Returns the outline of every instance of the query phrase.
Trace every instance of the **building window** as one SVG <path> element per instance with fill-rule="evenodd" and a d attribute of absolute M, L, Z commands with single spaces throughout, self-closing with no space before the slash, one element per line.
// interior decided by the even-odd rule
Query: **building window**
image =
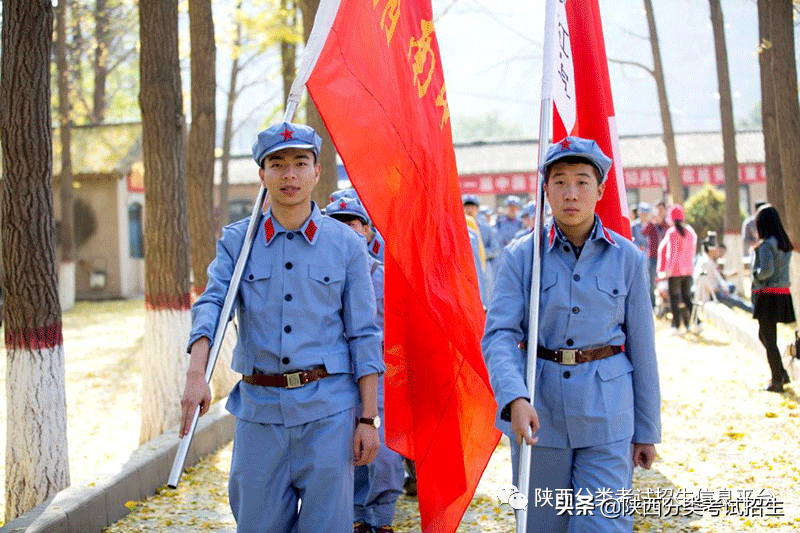
<path fill-rule="evenodd" d="M 128 211 L 129 225 L 129 244 L 130 256 L 133 258 L 144 258 L 144 245 L 142 219 L 142 205 L 136 202 L 129 205 Z"/>

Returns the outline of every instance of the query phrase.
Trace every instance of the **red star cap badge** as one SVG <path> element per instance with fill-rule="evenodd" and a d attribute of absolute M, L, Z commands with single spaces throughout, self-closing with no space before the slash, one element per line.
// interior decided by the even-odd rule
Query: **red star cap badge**
<path fill-rule="evenodd" d="M 560 143 L 562 151 L 570 148 L 571 141 L 565 138 Z"/>
<path fill-rule="evenodd" d="M 343 200 L 341 200 L 339 205 L 340 209 L 345 209 L 346 207 L 346 202 Z"/>
<path fill-rule="evenodd" d="M 292 139 L 293 135 L 293 131 L 289 130 L 287 126 L 284 131 L 281 134 L 284 138 L 285 141 Z"/>

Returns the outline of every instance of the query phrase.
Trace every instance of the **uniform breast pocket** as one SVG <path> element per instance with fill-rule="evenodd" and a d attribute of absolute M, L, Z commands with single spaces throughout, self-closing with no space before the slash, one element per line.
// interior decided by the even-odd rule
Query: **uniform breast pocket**
<path fill-rule="evenodd" d="M 562 296 L 557 289 L 558 275 L 556 271 L 543 271 L 541 279 L 540 292 L 540 313 L 555 313 L 560 315 L 566 312 L 569 301 Z"/>
<path fill-rule="evenodd" d="M 620 354 L 599 362 L 596 373 L 600 379 L 600 386 L 606 412 L 613 413 L 629 409 L 633 406 L 632 365 L 625 354 Z"/>
<path fill-rule="evenodd" d="M 268 292 L 268 285 L 270 281 L 272 270 L 272 265 L 268 264 L 257 264 L 249 264 L 243 273 L 240 288 L 240 297 L 243 308 L 248 308 L 254 310 L 264 306 L 267 300 Z"/>
<path fill-rule="evenodd" d="M 342 270 L 327 266 L 309 265 L 309 274 L 311 289 L 318 301 L 328 303 L 335 300 L 341 300 L 341 296 L 343 289 L 345 274 Z"/>
<path fill-rule="evenodd" d="M 596 281 L 598 292 L 598 304 L 603 307 L 597 309 L 599 316 L 608 316 L 612 324 L 623 323 L 627 290 L 619 279 L 597 276 Z"/>

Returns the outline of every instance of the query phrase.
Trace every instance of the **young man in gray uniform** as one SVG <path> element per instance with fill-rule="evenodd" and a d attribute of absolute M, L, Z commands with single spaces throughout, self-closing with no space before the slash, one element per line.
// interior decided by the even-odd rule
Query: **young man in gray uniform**
<path fill-rule="evenodd" d="M 353 467 L 372 462 L 379 447 L 377 384 L 384 367 L 381 350 L 381 332 L 375 321 L 376 309 L 366 250 L 361 239 L 346 226 L 322 215 L 310 198 L 321 171 L 317 162 L 322 139 L 309 127 L 285 122 L 261 132 L 252 150 L 260 178 L 271 198 L 270 210 L 262 214 L 237 296 L 239 339 L 232 358 L 232 369 L 244 375 L 230 393 L 226 407 L 237 419 L 229 483 L 230 504 L 239 532 L 306 533 L 321 531 L 349 531 L 353 522 Z M 209 282 L 192 310 L 193 323 L 189 343 L 191 359 L 183 401 L 182 436 L 186 431 L 198 403 L 203 414 L 210 404 L 210 392 L 204 376 L 210 345 L 215 339 L 216 326 L 249 219 L 227 226 L 217 246 L 217 256 L 208 269 Z M 361 405 L 361 419 L 354 415 Z"/>
<path fill-rule="evenodd" d="M 517 483 L 519 441 L 523 439 L 532 447 L 527 532 L 632 532 L 633 516 L 607 514 L 601 500 L 631 487 L 634 464 L 649 469 L 656 454 L 654 445 L 660 441 L 660 398 L 652 313 L 650 305 L 647 258 L 629 240 L 605 228 L 594 210 L 603 192 L 611 162 L 593 141 L 570 136 L 550 147 L 541 170 L 546 178 L 544 188 L 554 215 L 543 228 L 538 332 L 529 336 L 528 322 L 533 253 L 533 233 L 518 239 L 505 249 L 488 313 L 482 346 L 498 406 L 498 427 L 508 434 L 512 444 L 514 479 Z M 538 341 L 534 397 L 530 397 L 526 380 L 526 343 Z M 558 507 L 557 493 L 571 492 L 575 502 L 588 497 L 594 506 L 588 514 Z"/>

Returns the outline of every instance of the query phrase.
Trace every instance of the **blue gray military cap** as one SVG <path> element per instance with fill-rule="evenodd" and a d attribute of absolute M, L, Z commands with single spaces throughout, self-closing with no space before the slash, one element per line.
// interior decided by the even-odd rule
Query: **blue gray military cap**
<path fill-rule="evenodd" d="M 574 136 L 568 136 L 560 141 L 550 145 L 548 149 L 544 163 L 539 168 L 543 175 L 546 175 L 547 169 L 554 163 L 566 157 L 579 157 L 586 160 L 598 169 L 601 177 L 601 183 L 605 182 L 609 170 L 612 164 L 612 160 L 605 155 L 595 141 Z"/>
<path fill-rule="evenodd" d="M 652 211 L 652 207 L 649 203 L 645 202 L 642 202 L 638 204 L 638 211 L 641 213 L 649 213 Z"/>
<path fill-rule="evenodd" d="M 323 139 L 309 126 L 287 122 L 282 122 L 273 125 L 258 134 L 258 138 L 252 149 L 253 158 L 261 168 L 264 158 L 268 155 L 287 148 L 297 148 L 311 150 L 318 159 Z"/>
<path fill-rule="evenodd" d="M 348 197 L 342 197 L 333 201 L 325 207 L 325 214 L 334 218 L 339 219 L 342 217 L 356 217 L 362 220 L 363 224 L 369 224 L 370 220 L 365 208 L 358 198 Z"/>
<path fill-rule="evenodd" d="M 480 201 L 476 195 L 472 194 L 466 194 L 462 196 L 462 204 L 464 205 L 471 204 L 476 206 L 480 206 Z"/>
<path fill-rule="evenodd" d="M 505 206 L 514 205 L 518 207 L 521 207 L 522 203 L 520 198 L 516 196 L 512 195 L 505 198 L 504 204 Z"/>
<path fill-rule="evenodd" d="M 355 198 L 360 200 L 355 189 L 351 187 L 350 188 L 335 190 L 337 191 L 332 192 L 329 198 L 329 202 L 333 202 L 341 198 Z"/>

